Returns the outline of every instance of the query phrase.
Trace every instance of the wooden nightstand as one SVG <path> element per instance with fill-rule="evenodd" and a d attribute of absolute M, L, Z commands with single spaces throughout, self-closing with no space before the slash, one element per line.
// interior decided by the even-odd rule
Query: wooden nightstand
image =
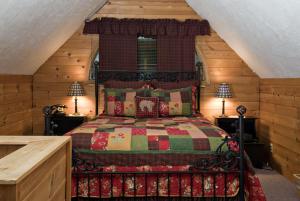
<path fill-rule="evenodd" d="M 215 119 L 215 124 L 219 127 L 226 131 L 229 134 L 234 134 L 238 132 L 239 125 L 238 124 L 239 121 L 238 116 L 234 116 L 220 117 L 216 116 Z M 247 116 L 244 119 L 244 138 L 245 142 L 257 142 L 256 129 L 256 123 L 257 117 Z"/>
<path fill-rule="evenodd" d="M 53 115 L 49 116 L 45 116 L 45 135 L 62 135 L 77 127 L 86 121 L 87 117 L 85 116 L 72 116 L 68 115 L 64 116 L 58 116 Z"/>

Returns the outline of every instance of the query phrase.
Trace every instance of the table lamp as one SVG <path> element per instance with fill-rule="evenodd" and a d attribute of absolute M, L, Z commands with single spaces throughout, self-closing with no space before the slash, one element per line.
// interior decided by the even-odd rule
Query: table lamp
<path fill-rule="evenodd" d="M 222 101 L 222 115 L 219 117 L 226 117 L 225 112 L 225 98 L 232 98 L 232 94 L 229 86 L 227 83 L 221 83 L 218 88 L 217 90 L 216 97 L 224 99 Z"/>
<path fill-rule="evenodd" d="M 68 94 L 68 96 L 74 96 L 75 98 L 75 113 L 74 111 L 73 115 L 77 116 L 75 115 L 80 115 L 80 114 L 77 109 L 77 101 L 78 101 L 77 97 L 80 96 L 84 96 L 85 94 L 84 90 L 81 84 L 76 81 L 77 82 L 72 83 L 72 84 L 69 89 Z"/>

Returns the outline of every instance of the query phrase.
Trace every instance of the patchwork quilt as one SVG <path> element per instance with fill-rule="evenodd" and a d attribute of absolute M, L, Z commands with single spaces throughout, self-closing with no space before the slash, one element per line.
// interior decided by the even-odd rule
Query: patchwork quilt
<path fill-rule="evenodd" d="M 126 117 L 101 116 L 95 120 L 88 122 L 66 134 L 72 136 L 74 150 L 86 158 L 97 159 L 105 165 L 128 165 L 128 161 L 132 165 L 183 165 L 190 164 L 201 157 L 205 157 L 210 154 L 216 151 L 217 147 L 222 143 L 226 133 L 221 129 L 213 125 L 206 119 L 200 116 L 190 117 L 176 117 L 164 118 L 138 119 Z"/>
<path fill-rule="evenodd" d="M 158 184 L 156 175 L 146 177 L 143 173 L 135 177 L 129 173 L 122 178 L 118 173 L 111 177 L 111 172 L 139 172 L 172 171 L 188 171 L 192 164 L 202 158 L 208 158 L 217 148 L 227 134 L 221 129 L 213 125 L 206 119 L 200 116 L 188 117 L 183 117 L 139 119 L 124 117 L 101 116 L 94 120 L 87 122 L 66 134 L 72 137 L 73 150 L 80 158 L 95 161 L 99 164 L 101 169 L 93 171 L 108 172 L 100 176 L 96 174 L 88 176 L 80 173 L 80 167 L 76 172 L 80 174 L 72 177 L 72 197 L 87 197 L 88 195 L 95 198 L 126 197 L 139 196 L 169 196 L 176 196 L 190 197 L 192 193 L 192 197 L 209 197 L 214 195 L 213 185 L 216 184 L 216 197 L 225 197 L 224 190 L 227 189 L 226 193 L 228 197 L 236 197 L 239 189 L 238 184 L 238 176 L 234 173 L 227 174 L 227 181 L 225 186 L 224 174 L 220 174 L 215 177 L 208 173 L 201 174 L 194 176 L 192 180 L 189 174 L 178 177 L 178 175 L 159 175 Z M 264 201 L 266 200 L 257 177 L 247 172 L 246 182 L 247 196 L 249 201 Z M 137 188 L 135 193 L 134 189 L 134 185 L 135 181 Z M 167 192 L 169 182 L 171 191 Z M 194 189 L 191 193 L 191 185 Z"/>

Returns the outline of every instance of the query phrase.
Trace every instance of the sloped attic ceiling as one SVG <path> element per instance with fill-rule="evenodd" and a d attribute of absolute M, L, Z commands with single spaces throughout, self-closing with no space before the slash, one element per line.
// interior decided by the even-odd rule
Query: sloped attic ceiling
<path fill-rule="evenodd" d="M 241 57 L 261 78 L 281 78 L 300 77 L 300 17 L 299 13 L 300 9 L 300 1 L 298 0 L 244 0 L 186 0 L 191 7 L 200 15 L 204 18 L 208 19 L 212 27 Z"/>
<path fill-rule="evenodd" d="M 0 74 L 32 74 L 68 39 L 79 27 L 87 16 L 94 10 L 107 0 L 21 0 L 10 0 L 8 1 L 0 1 Z"/>

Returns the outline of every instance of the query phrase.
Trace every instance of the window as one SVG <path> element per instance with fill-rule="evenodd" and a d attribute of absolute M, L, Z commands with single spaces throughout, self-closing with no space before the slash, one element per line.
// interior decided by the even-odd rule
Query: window
<path fill-rule="evenodd" d="M 95 80 L 95 67 L 94 63 L 97 62 L 99 62 L 99 50 L 97 50 L 95 55 L 93 59 L 92 60 L 90 69 L 89 74 L 89 80 Z"/>
<path fill-rule="evenodd" d="M 155 38 L 145 37 L 140 36 L 139 38 L 138 36 L 137 59 L 138 71 L 149 72 L 154 72 L 156 71 L 157 61 L 157 51 L 156 40 Z"/>
<path fill-rule="evenodd" d="M 196 71 L 198 67 L 200 74 L 200 79 L 201 81 L 205 81 L 205 75 L 203 67 L 203 63 L 201 59 L 202 58 L 198 56 L 197 51 L 195 54 L 195 65 Z"/>

